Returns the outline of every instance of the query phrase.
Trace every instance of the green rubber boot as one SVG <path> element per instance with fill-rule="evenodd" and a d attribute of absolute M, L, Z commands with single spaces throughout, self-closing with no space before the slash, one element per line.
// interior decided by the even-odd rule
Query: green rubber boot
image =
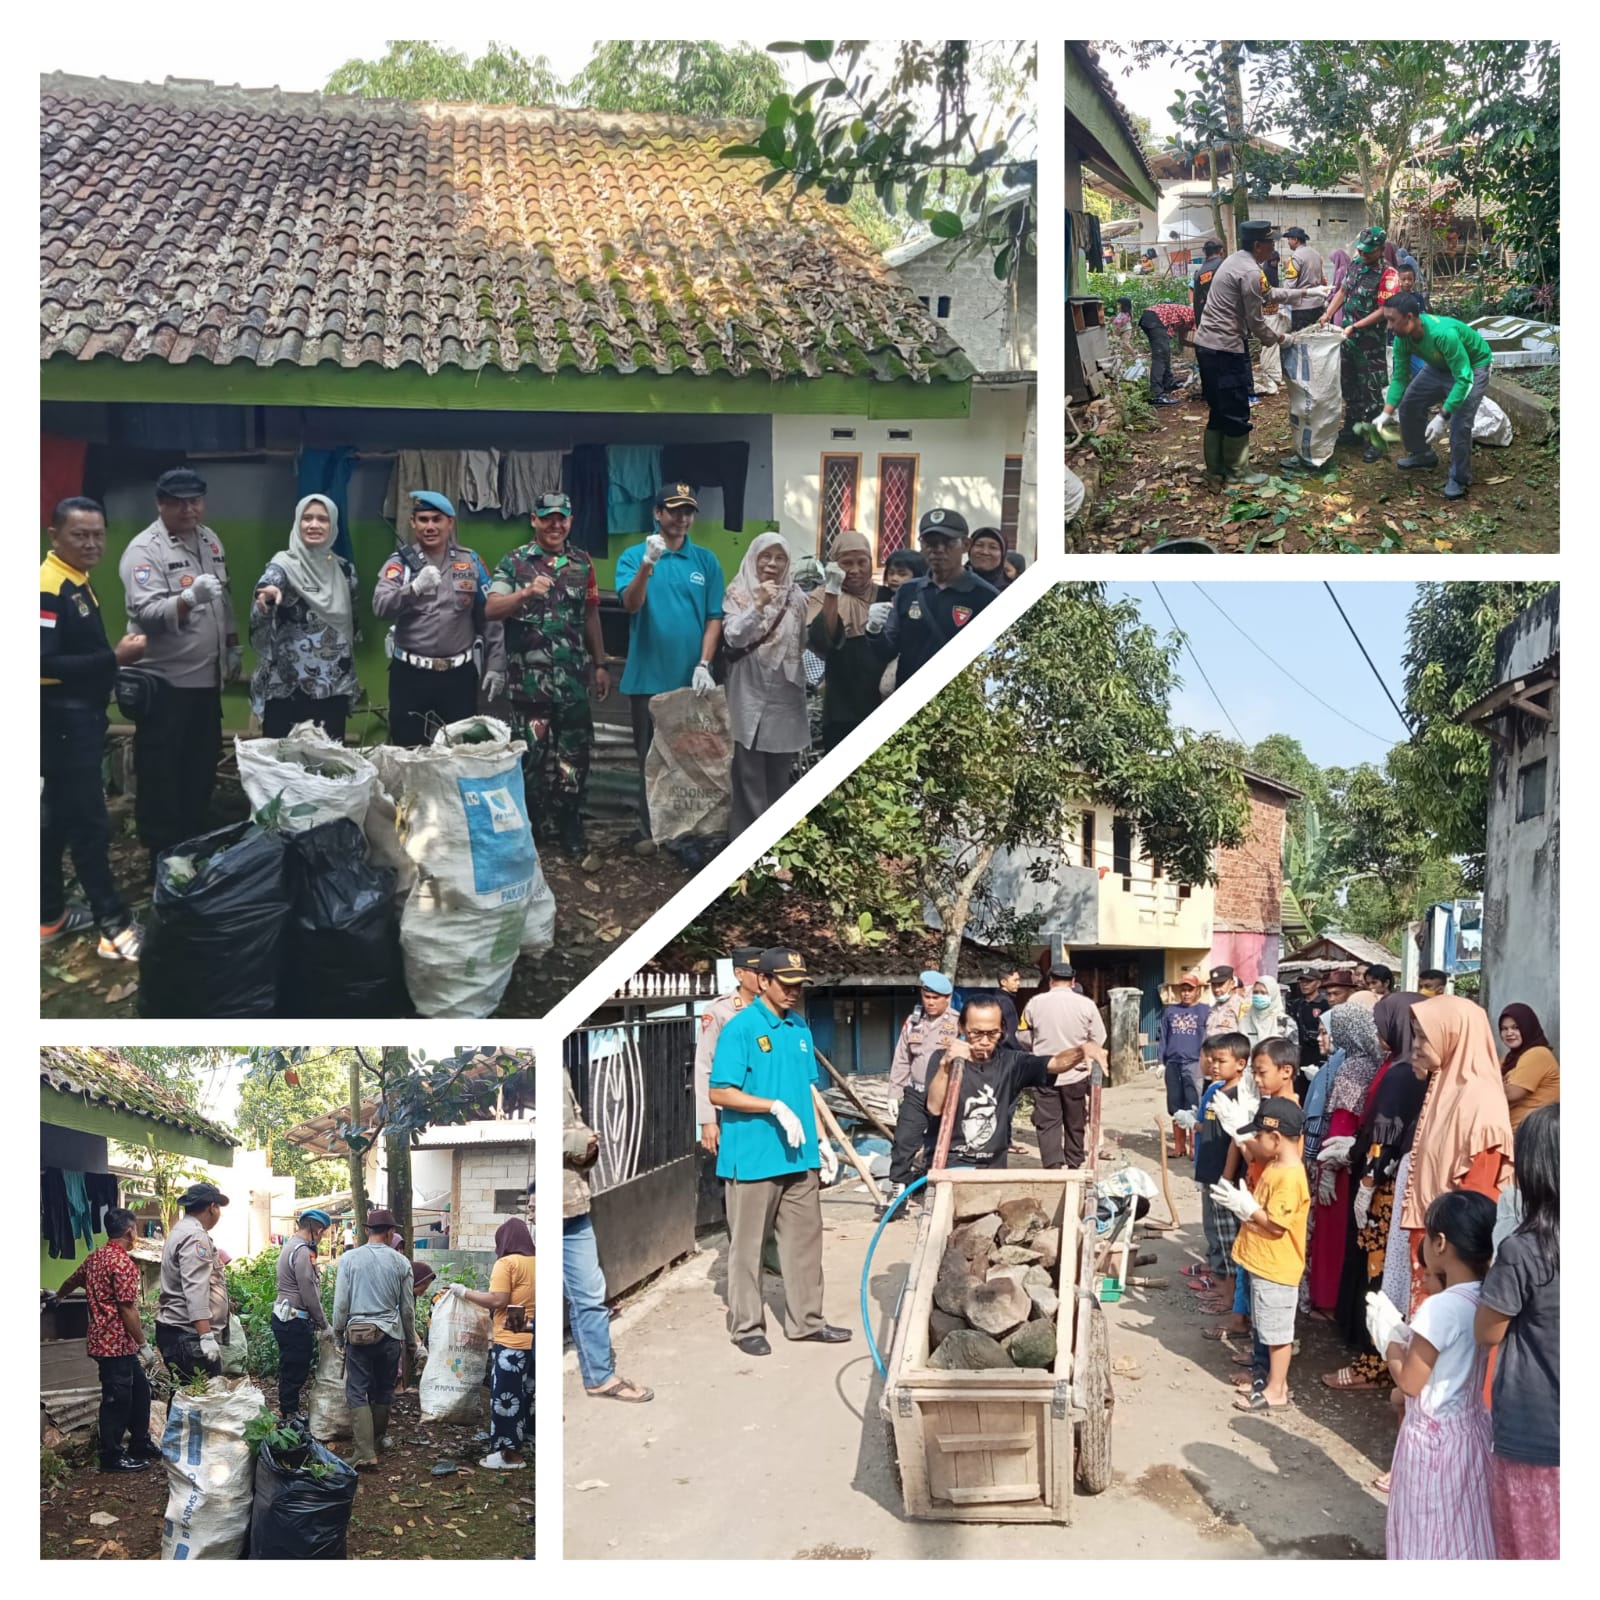
<path fill-rule="evenodd" d="M 378 1459 L 375 1440 L 375 1420 L 372 1406 L 351 1407 L 353 1448 L 350 1464 L 358 1469 L 378 1466 Z"/>
<path fill-rule="evenodd" d="M 1235 436 L 1221 436 L 1221 451 L 1224 477 L 1228 483 L 1249 486 L 1264 484 L 1267 480 L 1266 474 L 1248 472 L 1249 435 Z"/>
<path fill-rule="evenodd" d="M 1225 474 L 1222 447 L 1224 436 L 1217 430 L 1207 429 L 1203 436 L 1205 468 L 1205 479 L 1208 487 L 1219 488 L 1223 485 Z"/>
<path fill-rule="evenodd" d="M 391 1406 L 374 1404 L 372 1408 L 374 1441 L 379 1454 L 385 1453 L 393 1449 L 393 1441 L 388 1435 Z"/>

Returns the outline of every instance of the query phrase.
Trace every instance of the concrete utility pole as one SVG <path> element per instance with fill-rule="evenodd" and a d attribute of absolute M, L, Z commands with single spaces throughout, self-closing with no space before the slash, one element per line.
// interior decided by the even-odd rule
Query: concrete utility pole
<path fill-rule="evenodd" d="M 1108 1033 L 1109 1081 L 1114 1087 L 1137 1081 L 1143 1072 L 1142 1055 L 1139 1042 L 1142 993 L 1138 988 L 1112 988 L 1109 994 L 1110 1019 Z"/>

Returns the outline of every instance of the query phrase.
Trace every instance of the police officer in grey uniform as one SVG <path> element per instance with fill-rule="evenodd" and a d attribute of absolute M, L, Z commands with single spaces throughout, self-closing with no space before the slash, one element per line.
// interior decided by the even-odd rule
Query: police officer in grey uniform
<path fill-rule="evenodd" d="M 383 566 L 372 600 L 374 615 L 395 622 L 389 672 L 389 741 L 396 746 L 417 747 L 430 742 L 440 727 L 470 717 L 478 708 L 480 683 L 485 700 L 495 700 L 505 691 L 506 671 L 502 624 L 486 620 L 485 605 L 491 579 L 478 555 L 455 541 L 455 508 L 448 498 L 434 491 L 412 490 L 411 527 L 418 550 L 404 556 L 397 552 Z"/>
<path fill-rule="evenodd" d="M 215 532 L 204 523 L 206 481 L 188 467 L 162 473 L 155 486 L 158 518 L 133 538 L 118 565 L 130 628 L 147 636 L 148 645 L 141 663 L 162 681 L 153 705 L 134 725 L 135 815 L 138 836 L 149 852 L 152 879 L 158 854 L 204 832 L 221 752 L 221 689 L 240 678 L 242 658 L 223 547 Z"/>
<path fill-rule="evenodd" d="M 157 1347 L 178 1382 L 187 1383 L 198 1369 L 215 1378 L 221 1372 L 221 1346 L 228 1342 L 230 1304 L 220 1258 L 210 1235 L 230 1199 L 214 1185 L 204 1181 L 193 1185 L 177 1200 L 183 1213 L 164 1243 L 159 1272 L 159 1296 L 155 1330 Z"/>
<path fill-rule="evenodd" d="M 759 991 L 757 967 L 764 947 L 736 947 L 730 952 L 736 984 L 735 990 L 714 1000 L 701 1015 L 695 1058 L 694 1081 L 696 1116 L 700 1129 L 702 1147 L 713 1156 L 717 1155 L 720 1139 L 719 1115 L 709 1099 L 709 1080 L 718 1040 L 725 1024 L 755 998 Z"/>

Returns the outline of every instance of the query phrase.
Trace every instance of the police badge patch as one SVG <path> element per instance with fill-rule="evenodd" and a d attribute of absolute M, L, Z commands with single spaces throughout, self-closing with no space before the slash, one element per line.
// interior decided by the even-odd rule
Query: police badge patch
<path fill-rule="evenodd" d="M 952 617 L 955 624 L 958 628 L 964 625 L 971 617 L 973 613 L 970 607 L 957 606 L 952 608 Z"/>
<path fill-rule="evenodd" d="M 135 583 L 144 588 L 149 585 L 152 573 L 152 567 L 148 564 L 142 564 L 134 569 L 133 575 Z"/>
<path fill-rule="evenodd" d="M 922 611 L 919 603 L 913 603 L 908 608 L 907 615 L 909 620 L 920 620 L 922 616 Z"/>

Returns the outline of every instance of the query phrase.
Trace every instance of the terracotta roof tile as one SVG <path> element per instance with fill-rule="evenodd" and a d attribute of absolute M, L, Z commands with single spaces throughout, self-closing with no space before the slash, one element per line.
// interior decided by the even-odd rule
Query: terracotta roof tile
<path fill-rule="evenodd" d="M 41 355 L 234 362 L 482 368 L 794 376 L 966 379 L 972 366 L 838 207 L 759 192 L 760 163 L 720 161 L 719 150 L 750 135 L 741 124 L 579 111 L 407 103 L 233 89 L 169 79 L 165 85 L 132 85 L 56 74 L 43 79 L 41 102 Z"/>
<path fill-rule="evenodd" d="M 140 1117 L 202 1135 L 220 1144 L 238 1145 L 241 1141 L 224 1127 L 193 1111 L 175 1091 L 113 1049 L 44 1047 L 39 1050 L 41 1083 L 58 1091 L 104 1103 Z"/>

